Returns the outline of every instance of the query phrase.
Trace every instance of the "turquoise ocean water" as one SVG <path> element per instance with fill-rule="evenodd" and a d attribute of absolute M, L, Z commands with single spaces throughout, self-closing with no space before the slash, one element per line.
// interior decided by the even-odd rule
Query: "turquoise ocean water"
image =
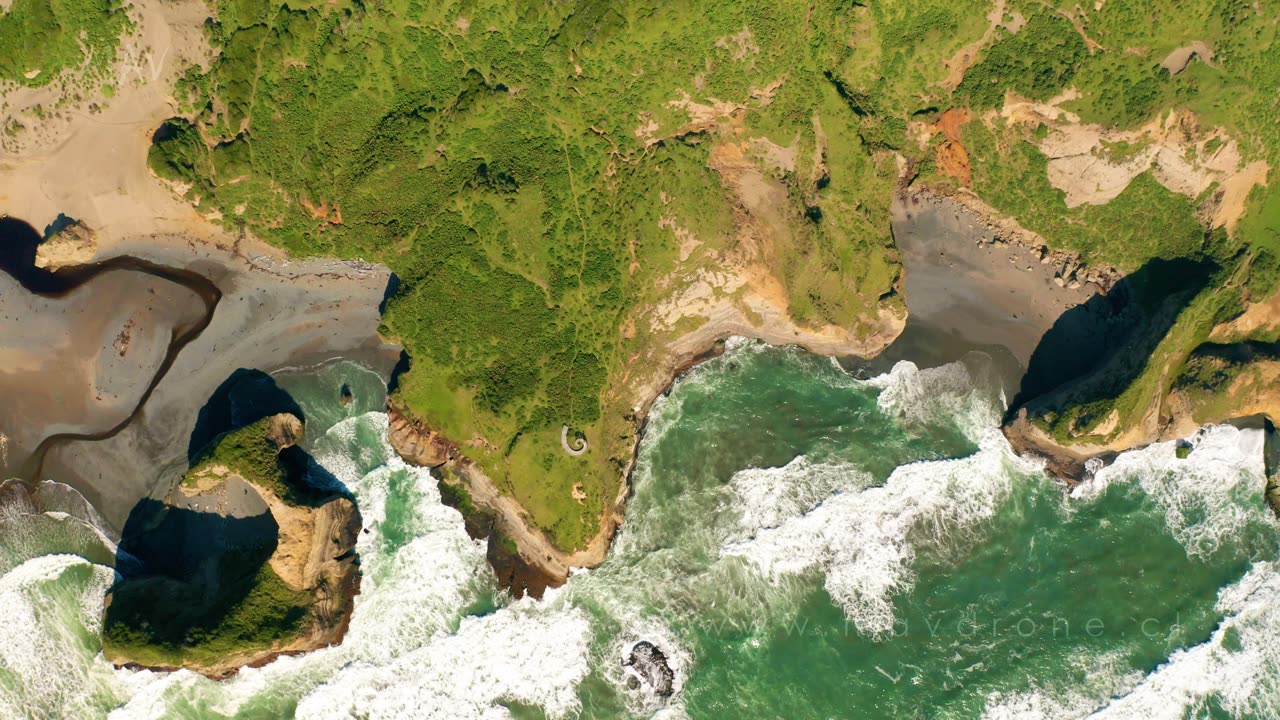
<path fill-rule="evenodd" d="M 343 645 L 273 663 L 218 684 L 194 674 L 115 670 L 102 659 L 97 635 L 112 549 L 83 511 L 0 517 L 0 717 L 63 718 L 816 718 L 1280 718 L 1280 525 L 1263 504 L 1262 434 L 1220 426 L 1201 431 L 1188 458 L 1178 460 L 1171 442 L 1128 453 L 1069 495 L 1031 462 L 1014 457 L 997 429 L 1004 402 L 991 362 L 979 353 L 934 370 L 901 363 L 884 376 L 856 381 L 832 362 L 797 351 L 734 341 L 725 355 L 693 370 L 655 405 L 641 448 L 624 526 L 604 566 L 580 573 L 541 601 L 514 601 L 496 589 L 481 545 L 467 538 L 459 514 L 441 504 L 431 475 L 401 463 L 385 442 L 384 388 L 376 376 L 346 362 L 287 372 L 278 377 L 308 415 L 308 444 L 316 459 L 356 493 L 367 528 L 358 545 L 365 577 L 350 631 Z M 676 673 L 674 694 L 661 699 L 628 676 L 621 659 L 641 639 L 662 648 Z M 343 382 L 354 392 L 350 406 L 336 402 Z"/>

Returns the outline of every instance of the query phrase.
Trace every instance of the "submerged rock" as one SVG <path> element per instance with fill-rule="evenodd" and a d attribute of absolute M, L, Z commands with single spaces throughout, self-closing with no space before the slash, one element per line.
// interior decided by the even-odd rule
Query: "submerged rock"
<path fill-rule="evenodd" d="M 648 689 L 658 696 L 667 697 L 672 694 L 674 687 L 674 674 L 664 653 L 653 643 L 646 641 L 639 641 L 632 646 L 628 654 L 622 661 L 623 666 L 628 668 Z"/>

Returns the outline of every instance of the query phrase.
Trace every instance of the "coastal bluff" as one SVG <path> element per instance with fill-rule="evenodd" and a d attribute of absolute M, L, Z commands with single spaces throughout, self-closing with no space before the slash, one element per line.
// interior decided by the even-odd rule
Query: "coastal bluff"
<path fill-rule="evenodd" d="M 104 623 L 104 654 L 115 666 L 165 669 L 187 668 L 218 680 L 235 674 L 241 667 L 262 665 L 281 655 L 302 653 L 338 643 L 345 634 L 361 578 L 355 546 L 363 524 L 353 497 L 312 477 L 323 472 L 296 444 L 303 434 L 303 422 L 293 414 L 280 413 L 218 436 L 197 456 L 188 472 L 174 483 L 162 501 L 151 499 L 140 502 L 126 525 L 117 560 L 120 578 L 107 596 Z"/>

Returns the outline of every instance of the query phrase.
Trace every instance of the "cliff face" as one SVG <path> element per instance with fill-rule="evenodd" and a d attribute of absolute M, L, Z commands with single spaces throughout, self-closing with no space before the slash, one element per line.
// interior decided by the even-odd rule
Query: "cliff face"
<path fill-rule="evenodd" d="M 346 631 L 361 577 L 354 547 L 363 524 L 352 497 L 312 487 L 305 476 L 306 456 L 293 444 L 302 434 L 302 421 L 283 413 L 218 437 L 162 502 L 144 501 L 131 517 L 121 544 L 121 579 L 108 595 L 104 633 L 104 653 L 113 664 L 167 669 L 185 667 L 214 678 L 230 677 L 242 667 L 262 665 L 282 654 L 300 653 L 339 643 Z"/>
<path fill-rule="evenodd" d="M 407 462 L 424 467 L 438 467 L 458 454 L 451 443 L 434 430 L 411 418 L 398 406 L 393 404 L 389 408 L 389 442 Z"/>
<path fill-rule="evenodd" d="M 406 462 L 435 469 L 442 478 L 439 482 L 442 501 L 462 513 L 469 537 L 487 540 L 487 560 L 494 570 L 500 587 L 511 590 L 517 599 L 527 594 L 539 599 L 547 587 L 557 587 L 567 579 L 572 557 L 554 547 L 544 534 L 527 521 L 521 507 L 513 499 L 501 495 L 493 481 L 443 436 L 393 402 L 389 407 L 389 443 Z"/>
<path fill-rule="evenodd" d="M 1160 369 L 1159 382 L 1151 384 L 1137 407 L 1124 419 L 1118 409 L 1108 406 L 1095 411 L 1070 393 L 1083 383 L 1068 384 L 1046 396 L 1059 403 L 1045 411 L 1045 398 L 1033 398 L 1008 418 L 1003 430 L 1016 451 L 1046 457 L 1048 471 L 1072 484 L 1087 476 L 1086 462 L 1094 458 L 1107 463 L 1119 452 L 1157 442 L 1188 437 L 1205 425 L 1233 422 L 1253 424 L 1263 420 L 1271 429 L 1280 418 L 1280 344 L 1275 342 L 1266 317 L 1256 322 L 1257 307 L 1275 307 L 1275 297 L 1250 306 L 1242 315 L 1216 326 L 1208 335 L 1211 341 L 1197 345 L 1182 359 L 1171 353 L 1140 352 L 1128 344 L 1122 348 L 1133 356 L 1124 359 L 1132 364 L 1149 360 Z M 1076 411 L 1078 432 L 1050 431 L 1052 414 L 1064 414 Z M 1260 334 L 1264 340 L 1249 340 Z"/>

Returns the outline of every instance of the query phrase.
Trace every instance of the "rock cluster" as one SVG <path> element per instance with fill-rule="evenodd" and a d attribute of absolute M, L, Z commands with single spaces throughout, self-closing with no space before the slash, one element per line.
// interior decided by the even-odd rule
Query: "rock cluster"
<path fill-rule="evenodd" d="M 1091 282 L 1106 293 L 1124 276 L 1112 266 L 1086 264 L 1078 253 L 1070 251 L 1055 250 L 1040 242 L 1030 242 L 1014 233 L 1005 233 L 999 224 L 987 220 L 985 227 L 988 233 L 980 237 L 977 242 L 980 247 L 1005 244 L 1025 250 L 1029 262 L 1055 266 L 1053 281 L 1060 287 L 1077 289 Z"/>
<path fill-rule="evenodd" d="M 656 695 L 666 697 L 672 694 L 674 687 L 674 673 L 670 666 L 664 653 L 652 643 L 647 641 L 639 641 L 632 646 L 627 656 L 622 662 L 623 666 L 628 668 Z"/>

